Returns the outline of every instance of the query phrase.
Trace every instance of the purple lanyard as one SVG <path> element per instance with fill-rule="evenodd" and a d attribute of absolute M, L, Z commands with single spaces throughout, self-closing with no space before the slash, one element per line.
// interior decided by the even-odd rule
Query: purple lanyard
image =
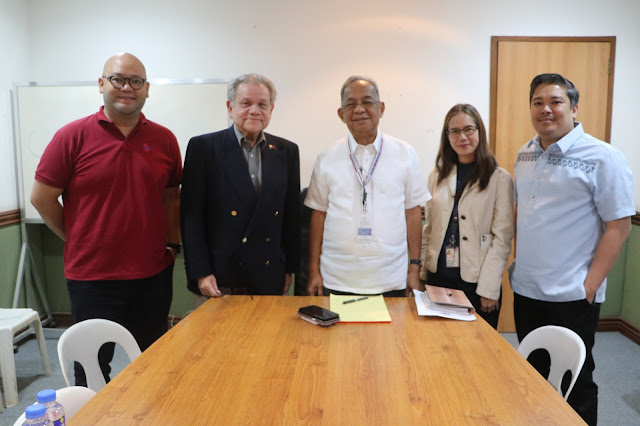
<path fill-rule="evenodd" d="M 347 138 L 349 155 L 356 174 L 358 177 L 363 189 L 362 201 L 363 205 L 363 211 L 366 212 L 367 210 L 367 197 L 366 186 L 370 181 L 379 160 L 382 151 L 383 145 L 383 138 L 381 138 L 380 148 L 377 153 L 372 166 L 365 180 L 358 166 L 353 152 L 351 149 L 349 136 Z"/>

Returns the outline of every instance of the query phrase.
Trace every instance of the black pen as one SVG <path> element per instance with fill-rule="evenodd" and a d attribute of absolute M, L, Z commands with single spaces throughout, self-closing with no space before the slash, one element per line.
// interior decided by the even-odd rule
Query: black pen
<path fill-rule="evenodd" d="M 365 297 L 360 297 L 355 299 L 351 299 L 349 300 L 343 301 L 343 304 L 346 304 L 355 302 L 363 300 L 368 299 L 368 296 L 363 296 Z"/>

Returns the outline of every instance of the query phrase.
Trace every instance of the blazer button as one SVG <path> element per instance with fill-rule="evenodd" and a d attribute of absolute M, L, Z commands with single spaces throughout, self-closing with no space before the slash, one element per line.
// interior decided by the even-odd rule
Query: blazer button
<path fill-rule="evenodd" d="M 275 216 L 278 216 L 279 215 L 279 211 L 276 211 L 275 214 Z"/>
<path fill-rule="evenodd" d="M 270 263 L 270 262 L 268 259 L 265 263 L 266 266 L 267 264 L 267 267 Z"/>
<path fill-rule="evenodd" d="M 247 238 L 245 236 L 242 240 L 243 243 L 246 243 L 247 242 Z"/>
<path fill-rule="evenodd" d="M 461 218 L 463 220 L 467 219 L 466 218 L 466 216 L 465 215 L 461 215 L 460 219 Z"/>
<path fill-rule="evenodd" d="M 466 241 L 469 239 L 465 236 L 464 236 L 461 238 L 465 241 Z"/>
<path fill-rule="evenodd" d="M 270 242 L 271 238 L 267 237 L 265 240 L 266 242 Z"/>
<path fill-rule="evenodd" d="M 233 210 L 231 212 L 232 217 L 233 216 L 237 216 L 237 211 Z"/>

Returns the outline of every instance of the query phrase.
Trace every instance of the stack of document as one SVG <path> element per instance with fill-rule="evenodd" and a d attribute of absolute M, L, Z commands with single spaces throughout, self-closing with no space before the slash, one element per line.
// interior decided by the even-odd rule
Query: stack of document
<path fill-rule="evenodd" d="M 330 294 L 330 310 L 339 314 L 341 323 L 346 322 L 391 322 L 391 318 L 382 295 L 370 296 L 338 295 Z"/>
<path fill-rule="evenodd" d="M 465 321 L 475 321 L 474 308 L 464 293 L 460 290 L 450 289 L 426 285 L 426 291 L 422 292 L 414 289 L 414 293 L 417 310 L 419 315 L 424 316 L 436 316 Z"/>

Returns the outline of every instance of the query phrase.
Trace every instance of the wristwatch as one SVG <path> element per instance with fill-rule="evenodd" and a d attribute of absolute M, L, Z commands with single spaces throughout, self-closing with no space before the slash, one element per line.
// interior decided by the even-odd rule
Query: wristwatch
<path fill-rule="evenodd" d="M 410 259 L 409 263 L 410 265 L 412 264 L 416 264 L 420 266 L 422 266 L 422 260 L 420 259 Z"/>
<path fill-rule="evenodd" d="M 167 243 L 166 246 L 174 250 L 175 250 L 176 254 L 182 253 L 181 252 L 181 244 L 177 243 Z"/>

